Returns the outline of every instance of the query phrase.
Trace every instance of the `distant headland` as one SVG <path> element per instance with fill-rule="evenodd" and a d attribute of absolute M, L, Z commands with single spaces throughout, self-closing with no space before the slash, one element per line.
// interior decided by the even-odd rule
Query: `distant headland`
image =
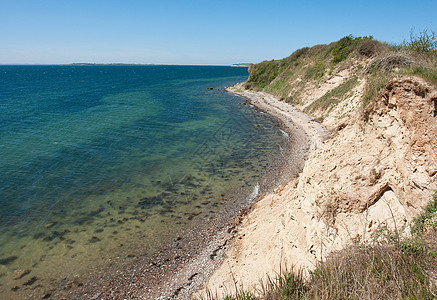
<path fill-rule="evenodd" d="M 250 63 L 240 63 L 236 64 L 232 64 L 231 67 L 248 67 L 252 64 Z"/>

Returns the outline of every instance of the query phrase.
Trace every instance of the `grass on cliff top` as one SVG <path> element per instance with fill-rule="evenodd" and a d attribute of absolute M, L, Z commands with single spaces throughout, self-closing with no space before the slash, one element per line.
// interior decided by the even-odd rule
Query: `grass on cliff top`
<path fill-rule="evenodd" d="M 411 33 L 410 39 L 396 46 L 392 46 L 375 40 L 371 37 L 354 37 L 350 35 L 328 45 L 317 45 L 310 48 L 306 47 L 296 51 L 288 57 L 280 60 L 265 61 L 251 66 L 249 77 L 244 88 L 268 92 L 289 103 L 297 105 L 306 104 L 305 94 L 301 91 L 317 87 L 328 80 L 332 74 L 336 74 L 342 70 L 347 69 L 352 70 L 352 76 L 358 76 L 360 80 L 366 81 L 365 93 L 362 99 L 363 108 L 372 101 L 376 99 L 378 94 L 392 75 L 414 75 L 425 79 L 428 83 L 437 86 L 437 33 L 431 30 L 424 30 L 417 34 Z M 332 93 L 338 94 L 339 88 L 317 100 L 307 108 L 307 112 L 312 113 L 316 111 L 323 116 L 338 103 L 337 99 L 345 99 L 344 94 L 332 97 Z M 343 85 L 340 89 L 347 93 L 351 90 L 345 90 Z"/>
<path fill-rule="evenodd" d="M 276 278 L 271 279 L 258 290 L 252 291 L 239 291 L 235 294 L 221 298 L 226 300 L 273 299 L 436 299 L 437 293 L 437 195 L 437 191 L 432 200 L 421 215 L 414 221 L 411 238 L 401 238 L 398 234 L 387 231 L 381 231 L 383 238 L 379 237 L 372 245 L 366 244 L 356 244 L 348 248 L 333 254 L 325 261 L 319 263 L 317 267 L 310 275 L 308 279 L 304 279 L 302 272 L 285 272 Z M 208 299 L 219 299 L 211 292 Z"/>
<path fill-rule="evenodd" d="M 437 87 L 437 32 L 430 30 L 424 30 L 415 35 L 413 31 L 410 34 L 410 39 L 393 48 L 388 52 L 374 59 L 367 67 L 367 83 L 365 93 L 363 99 L 363 106 L 365 106 L 377 98 L 379 91 L 384 87 L 390 76 L 397 74 L 404 75 L 414 75 L 425 79 L 428 83 Z"/>
<path fill-rule="evenodd" d="M 250 71 L 250 75 L 245 85 L 246 89 L 263 90 L 273 93 L 277 96 L 286 96 L 288 90 L 283 89 L 284 85 L 279 88 L 275 85 L 276 81 L 290 82 L 298 78 L 305 80 L 318 80 L 324 77 L 324 75 L 332 72 L 333 68 L 342 63 L 347 63 L 347 59 L 352 56 L 359 57 L 372 57 L 388 48 L 388 45 L 375 40 L 371 37 L 354 37 L 350 35 L 328 45 L 317 45 L 310 48 L 306 47 L 296 51 L 288 57 L 280 60 L 265 61 L 252 66 Z"/>

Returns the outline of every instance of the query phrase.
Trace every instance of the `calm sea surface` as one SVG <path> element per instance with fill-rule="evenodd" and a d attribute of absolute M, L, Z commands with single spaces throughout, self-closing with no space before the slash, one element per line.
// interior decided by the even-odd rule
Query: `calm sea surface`
<path fill-rule="evenodd" d="M 90 273 L 109 261 L 133 255 L 151 255 L 171 239 L 182 234 L 197 222 L 211 217 L 238 195 L 244 198 L 251 194 L 265 169 L 280 152 L 280 143 L 285 139 L 273 120 L 247 106 L 241 105 L 242 99 L 224 92 L 223 87 L 248 79 L 247 68 L 192 66 L 0 66 L 0 294 L 10 297 L 30 293 L 35 289 L 57 284 L 64 279 Z"/>

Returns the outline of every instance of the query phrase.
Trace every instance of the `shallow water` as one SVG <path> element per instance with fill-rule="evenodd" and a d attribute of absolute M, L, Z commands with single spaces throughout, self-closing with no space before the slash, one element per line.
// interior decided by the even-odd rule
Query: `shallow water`
<path fill-rule="evenodd" d="M 29 294 L 34 290 L 61 285 L 65 280 L 100 272 L 103 265 L 138 256 L 151 255 L 166 245 L 168 241 L 182 235 L 196 223 L 211 218 L 232 201 L 249 197 L 266 168 L 281 155 L 279 145 L 285 138 L 273 120 L 242 104 L 243 100 L 222 91 L 225 86 L 247 79 L 247 69 L 226 67 L 158 66 L 0 66 L 0 292 L 8 297 Z"/>

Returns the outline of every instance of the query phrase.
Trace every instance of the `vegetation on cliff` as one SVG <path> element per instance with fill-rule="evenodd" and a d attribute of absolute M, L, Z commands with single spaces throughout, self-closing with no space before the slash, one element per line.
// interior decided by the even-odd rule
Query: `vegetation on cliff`
<path fill-rule="evenodd" d="M 329 113 L 343 100 L 351 95 L 356 87 L 361 83 L 365 83 L 364 96 L 360 101 L 362 106 L 366 106 L 377 94 L 391 76 L 396 74 L 405 75 L 416 75 L 423 78 L 433 85 L 437 85 L 437 32 L 424 30 L 417 35 L 411 33 L 410 40 L 394 46 L 375 40 L 371 37 L 354 37 L 350 35 L 328 45 L 317 45 L 310 48 L 306 47 L 296 51 L 288 57 L 280 60 L 265 61 L 250 67 L 250 75 L 248 80 L 245 84 L 245 88 L 254 90 L 267 92 L 302 109 L 306 112 L 317 117 L 322 117 Z M 317 97 L 307 97 L 311 94 L 319 95 Z M 318 89 L 323 92 L 317 93 L 313 92 Z"/>

